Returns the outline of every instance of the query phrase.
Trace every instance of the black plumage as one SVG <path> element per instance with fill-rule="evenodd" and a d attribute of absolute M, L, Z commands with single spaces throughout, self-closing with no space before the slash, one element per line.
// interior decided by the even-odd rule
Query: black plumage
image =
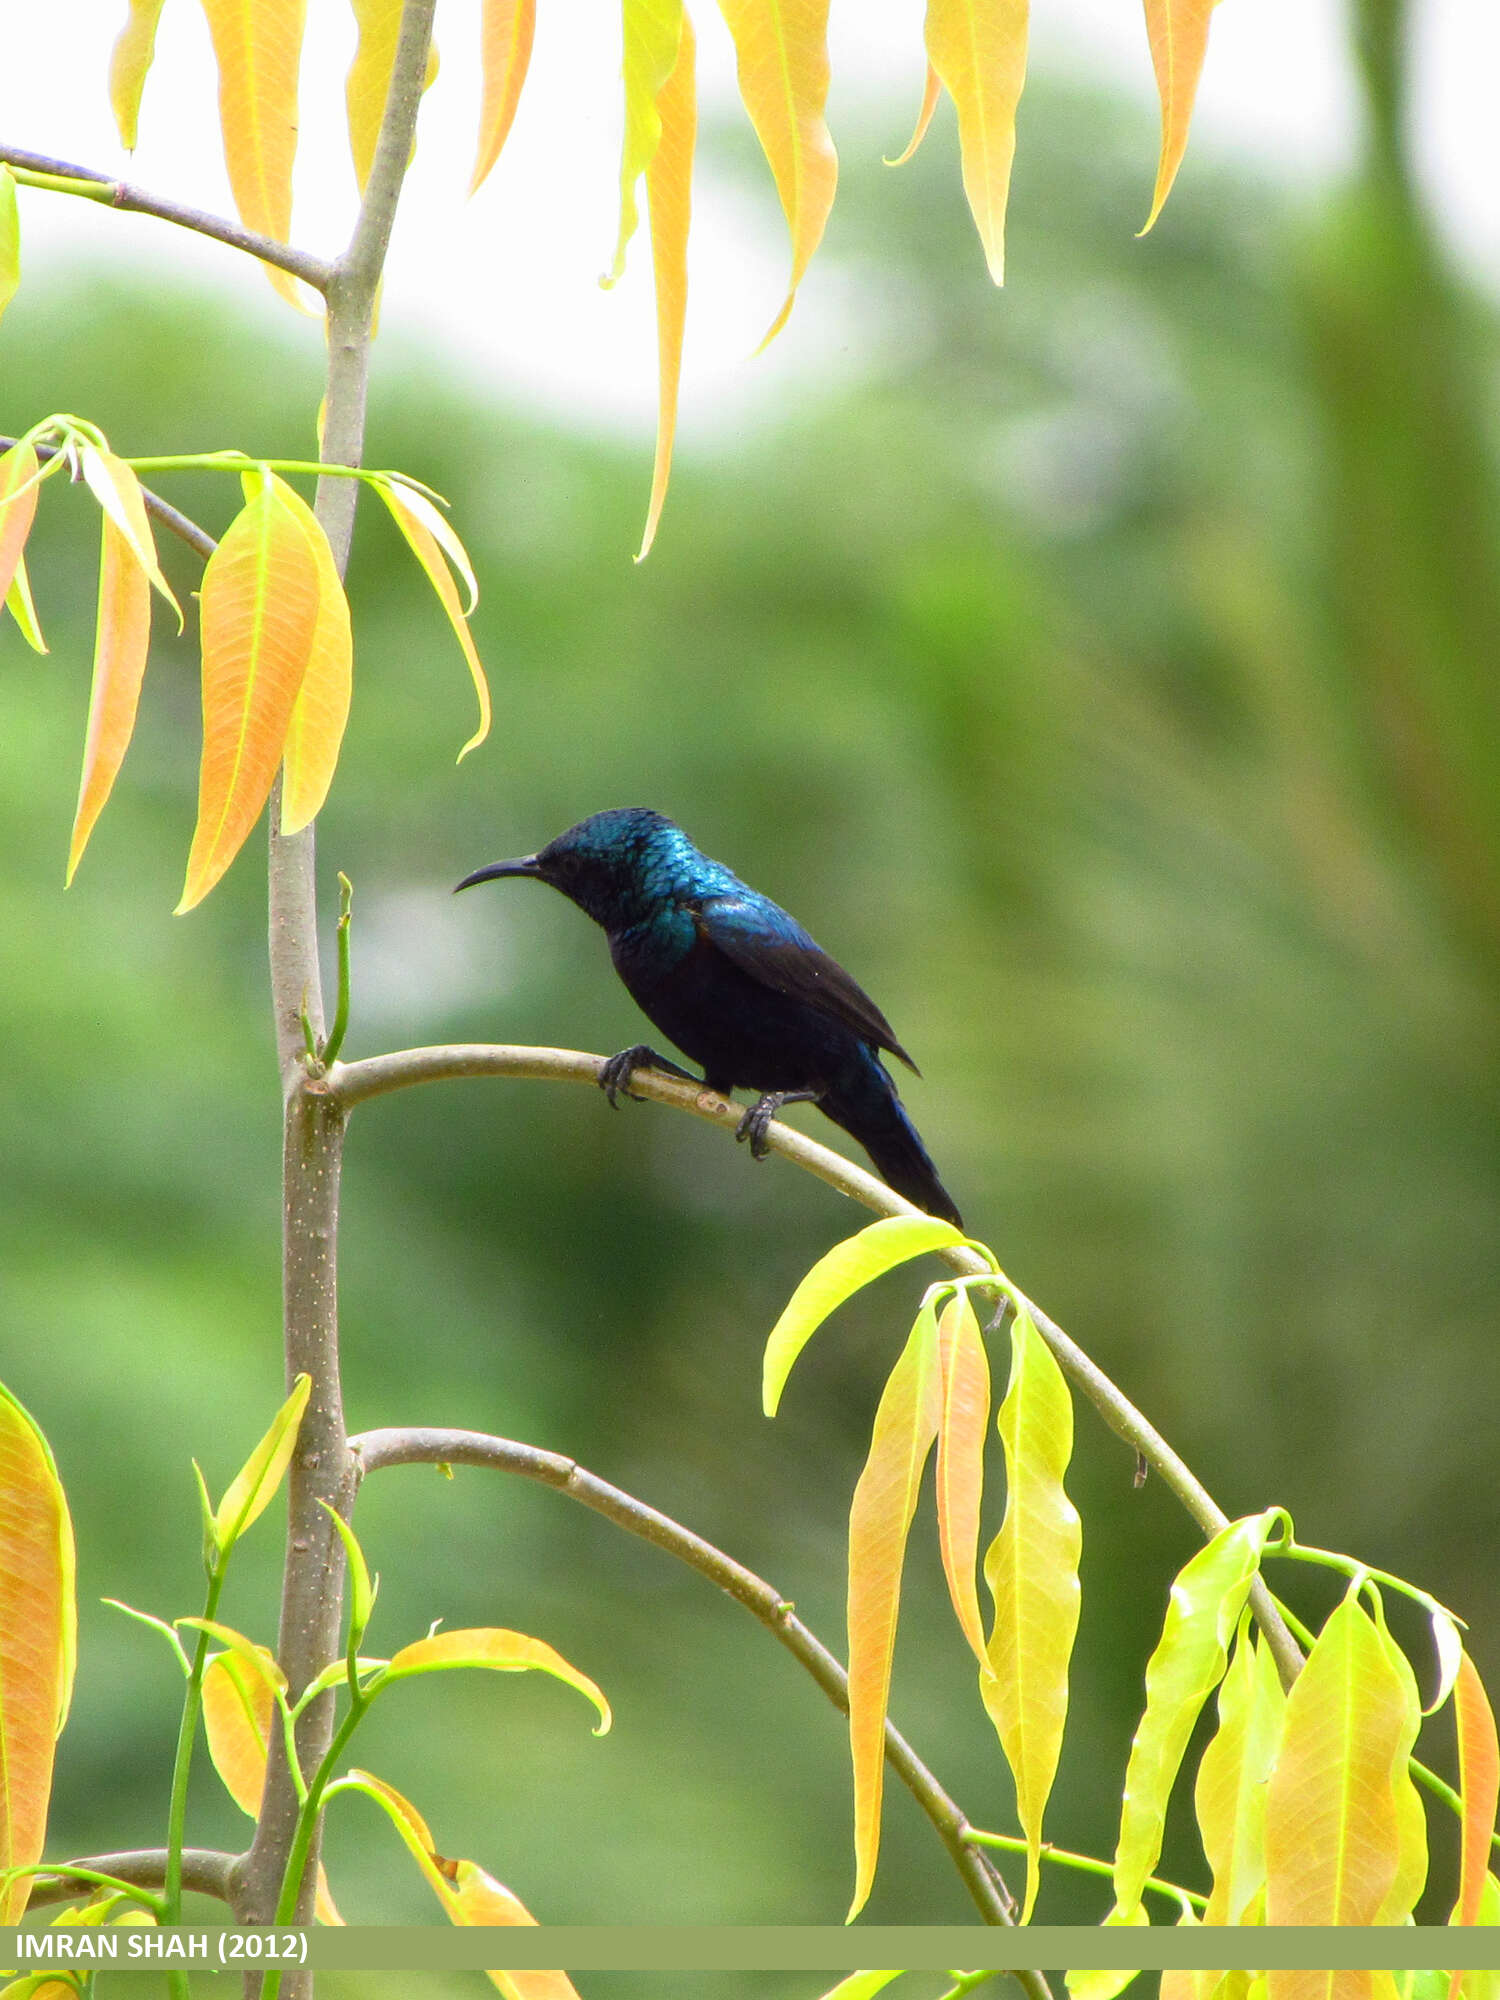
<path fill-rule="evenodd" d="M 631 808 L 595 813 L 534 854 L 480 868 L 457 887 L 504 877 L 539 878 L 566 895 L 605 929 L 615 969 L 646 1015 L 682 1051 L 704 1067 L 706 1086 L 727 1096 L 738 1085 L 759 1094 L 739 1128 L 758 1157 L 763 1152 L 765 1125 L 786 1102 L 811 1101 L 863 1145 L 887 1184 L 929 1213 L 963 1225 L 879 1055 L 884 1050 L 916 1070 L 878 1006 L 786 911 L 698 850 L 679 827 L 651 809 Z M 612 1057 L 601 1080 L 612 1101 L 636 1069 L 652 1063 L 684 1075 L 643 1043 Z"/>

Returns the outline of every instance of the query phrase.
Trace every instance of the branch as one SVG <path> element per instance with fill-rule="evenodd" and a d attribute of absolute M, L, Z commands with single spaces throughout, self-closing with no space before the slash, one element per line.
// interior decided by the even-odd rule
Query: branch
<path fill-rule="evenodd" d="M 143 1849 L 111 1854 L 83 1856 L 51 1873 L 35 1877 L 28 1900 L 28 1908 L 37 1908 L 97 1892 L 98 1885 L 84 1876 L 69 1873 L 71 1867 L 111 1876 L 140 1888 L 159 1889 L 165 1882 L 167 1859 L 166 1849 Z M 228 1902 L 230 1874 L 240 1857 L 213 1850 L 188 1848 L 181 1851 L 183 1887 Z"/>
<path fill-rule="evenodd" d="M 543 1048 L 461 1044 L 408 1050 L 335 1067 L 319 1087 L 333 1093 L 346 1108 L 387 1092 L 429 1081 L 480 1076 L 510 1077 L 598 1084 L 604 1060 L 589 1053 Z M 1033 1320 L 1071 1382 L 1092 1402 L 1108 1426 L 1153 1468 L 1209 1540 L 1229 1524 L 1227 1516 L 1176 1452 L 1091 1358 L 1041 1309 L 1027 1299 Z M 771 1149 L 877 1213 L 890 1216 L 921 1213 L 876 1177 L 787 1125 L 772 1121 L 766 1135 Z M 696 1083 L 671 1078 L 655 1070 L 640 1070 L 632 1076 L 631 1089 L 655 1102 L 690 1112 L 732 1133 L 740 1124 L 741 1109 Z M 1252 1586 L 1250 1601 L 1288 1687 L 1302 1664 L 1303 1654 L 1259 1577 Z M 960 1275 L 982 1275 L 990 1268 L 974 1252 L 960 1247 L 940 1254 Z"/>
<path fill-rule="evenodd" d="M 189 518 L 150 489 L 141 485 L 140 491 L 147 512 L 159 520 L 206 561 L 218 546 L 216 540 Z M 47 460 L 60 455 L 60 447 L 39 444 L 34 447 L 39 460 Z M 0 436 L 0 452 L 7 451 L 19 441 L 13 437 Z"/>
<path fill-rule="evenodd" d="M 848 1678 L 835 1658 L 794 1614 L 792 1605 L 771 1585 L 680 1524 L 558 1454 L 494 1436 L 460 1430 L 399 1428 L 370 1431 L 349 1440 L 363 1475 L 389 1466 L 416 1463 L 477 1465 L 516 1474 L 561 1491 L 621 1527 L 678 1558 L 750 1611 L 798 1660 L 841 1712 L 848 1713 Z M 886 1757 L 924 1811 L 948 1849 L 986 1923 L 1012 1926 L 1017 1906 L 1006 1885 L 993 1870 L 972 1866 L 977 1854 L 968 1820 L 890 1721 L 886 1723 Z"/>
<path fill-rule="evenodd" d="M 212 238 L 290 273 L 320 292 L 326 292 L 333 268 L 327 261 L 212 214 L 164 198 L 95 170 L 0 144 L 0 162 L 12 167 L 20 184 L 73 195 L 123 210 L 151 215 Z"/>

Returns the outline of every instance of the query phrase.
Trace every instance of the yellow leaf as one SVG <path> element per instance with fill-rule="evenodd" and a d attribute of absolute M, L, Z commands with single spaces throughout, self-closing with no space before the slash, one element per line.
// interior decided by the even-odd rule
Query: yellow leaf
<path fill-rule="evenodd" d="M 268 1649 L 254 1647 L 248 1653 L 236 1650 L 212 1656 L 202 1680 L 202 1712 L 210 1757 L 231 1798 L 251 1818 L 258 1816 L 264 1785 L 269 1735 L 275 1716 L 275 1690 L 285 1691 L 285 1677 Z"/>
<path fill-rule="evenodd" d="M 148 580 L 177 612 L 179 633 L 184 624 L 181 608 L 158 565 L 155 545 L 138 479 L 130 464 L 111 453 L 84 442 L 79 455 L 85 483 L 125 540 L 128 548 Z"/>
<path fill-rule="evenodd" d="M 954 1294 L 938 1319 L 937 1338 L 941 1386 L 941 1425 L 937 1442 L 936 1491 L 940 1550 L 951 1599 L 961 1628 L 982 1668 L 988 1665 L 976 1581 L 976 1571 L 983 1479 L 983 1451 L 990 1410 L 990 1379 L 985 1347 L 968 1292 Z"/>
<path fill-rule="evenodd" d="M 458 537 L 435 507 L 423 496 L 399 484 L 382 480 L 374 484 L 436 592 L 464 655 L 478 699 L 480 718 L 478 727 L 459 752 L 459 761 L 487 737 L 491 718 L 490 698 L 487 681 L 444 557 L 445 550 L 455 562 L 469 587 L 471 611 L 477 596 L 472 570 Z"/>
<path fill-rule="evenodd" d="M 146 574 L 111 514 L 102 515 L 102 537 L 94 662 L 81 780 L 65 878 L 70 884 L 93 827 L 108 798 L 134 728 L 139 694 L 147 661 L 150 624 L 150 585 Z M 145 513 L 136 495 L 140 526 L 145 526 Z"/>
<path fill-rule="evenodd" d="M 1145 0 L 1146 24 L 1161 106 L 1162 140 L 1152 206 L 1141 235 L 1149 231 L 1160 214 L 1185 152 L 1193 106 L 1206 51 L 1210 19 L 1216 0 Z"/>
<path fill-rule="evenodd" d="M 600 1736 L 609 1730 L 612 1720 L 609 1704 L 596 1683 L 571 1665 L 546 1642 L 504 1628 L 478 1628 L 437 1633 L 400 1649 L 390 1660 L 385 1678 L 392 1679 L 440 1669 L 475 1668 L 503 1671 L 542 1670 L 582 1693 L 595 1707 L 601 1720 L 594 1733 Z"/>
<path fill-rule="evenodd" d="M 659 369 L 659 410 L 653 480 L 646 524 L 637 561 L 643 560 L 652 545 L 666 495 L 675 435 L 687 295 L 687 254 L 691 209 L 691 176 L 696 137 L 695 39 L 690 20 L 683 14 L 677 61 L 655 101 L 661 133 L 646 175 L 656 305 Z"/>
<path fill-rule="evenodd" d="M 1470 1927 L 1478 1922 L 1500 1793 L 1500 1750 L 1495 1719 L 1479 1674 L 1465 1652 L 1461 1659 L 1454 1690 L 1459 1766 L 1459 1784 L 1463 1802 L 1461 1887 L 1453 1922 Z"/>
<path fill-rule="evenodd" d="M 134 151 L 137 141 L 139 109 L 145 81 L 154 57 L 155 38 L 164 0 L 129 0 L 128 18 L 113 47 L 109 72 L 110 99 L 122 145 L 128 151 Z"/>
<path fill-rule="evenodd" d="M 827 43 L 828 0 L 719 0 L 735 44 L 741 96 L 773 173 L 791 237 L 792 269 L 787 298 L 761 344 L 764 348 L 786 323 L 800 282 L 823 235 L 837 183 L 837 157 L 823 117 L 829 82 Z"/>
<path fill-rule="evenodd" d="M 922 1473 L 940 1424 L 940 1386 L 934 1313 L 924 1305 L 888 1379 L 876 1413 L 868 1457 L 855 1490 L 849 1524 L 848 1629 L 849 1644 L 849 1722 L 854 1781 L 854 1826 L 856 1882 L 849 1920 L 864 1906 L 873 1884 L 879 1847 L 887 1710 L 906 1541 L 915 1510 Z"/>
<path fill-rule="evenodd" d="M 626 247 L 637 225 L 636 185 L 654 158 L 663 129 L 658 99 L 677 63 L 683 27 L 682 0 L 623 0 L 623 68 L 625 107 L 620 185 L 621 191 L 620 223 L 615 255 L 609 275 L 601 282 L 611 285 L 624 273 Z"/>
<path fill-rule="evenodd" d="M 55 1742 L 68 1712 L 76 1654 L 75 1546 L 67 1503 L 47 1442 L 27 1412 L 0 1387 L 0 1871 L 34 1865 L 43 1853 Z M 30 1884 L 23 1878 L 0 1887 L 0 1924 L 14 1924 L 26 1907 Z"/>
<path fill-rule="evenodd" d="M 281 802 L 281 833 L 294 834 L 311 822 L 323 806 L 334 774 L 349 711 L 352 691 L 352 638 L 348 602 L 327 537 L 314 512 L 288 487 L 282 496 L 305 530 L 315 560 L 318 578 L 318 603 L 314 635 L 306 670 L 291 715 L 286 734 Z"/>
<path fill-rule="evenodd" d="M 900 156 L 885 161 L 889 166 L 905 165 L 914 155 L 925 136 L 938 103 L 942 87 L 941 79 L 929 60 L 927 66 L 923 98 L 912 137 Z"/>
<path fill-rule="evenodd" d="M 1391 1637 L 1378 1591 L 1370 1590 L 1376 1632 L 1395 1683 L 1400 1687 L 1404 1714 L 1391 1751 L 1388 1781 L 1396 1816 L 1398 1860 L 1393 1879 L 1374 1920 L 1378 1926 L 1402 1924 L 1409 1920 L 1427 1879 L 1428 1861 L 1425 1813 L 1408 1765 L 1422 1721 L 1421 1701 L 1414 1672 L 1406 1656 Z"/>
<path fill-rule="evenodd" d="M 993 280 L 998 286 L 1004 278 L 1004 222 L 1015 142 L 1015 117 L 1025 78 L 1029 0 L 928 0 L 925 35 L 929 61 L 953 98 L 957 107 L 964 186 Z"/>
<path fill-rule="evenodd" d="M 476 157 L 470 188 L 471 194 L 479 188 L 496 161 L 510 131 L 528 69 L 534 37 L 535 0 L 484 0 L 481 51 L 484 82 Z"/>
<path fill-rule="evenodd" d="M 179 914 L 195 906 L 224 873 L 261 813 L 283 755 L 292 711 L 313 650 L 322 592 L 317 556 L 300 517 L 287 503 L 285 484 L 261 467 L 244 475 L 249 498 L 205 566 L 200 601 L 204 730 L 198 817 Z"/>
<path fill-rule="evenodd" d="M 226 1550 L 252 1525 L 275 1495 L 295 1449 L 299 1427 L 311 1392 L 311 1377 L 299 1373 L 291 1391 L 265 1433 L 226 1490 L 213 1519 L 213 1533 L 219 1549 Z"/>
<path fill-rule="evenodd" d="M 388 97 L 403 12 L 402 0 L 351 0 L 358 29 L 357 49 L 346 80 L 346 113 L 354 171 L 359 189 L 363 194 L 371 168 Z M 422 90 L 429 89 L 437 74 L 438 60 L 435 44 L 430 46 Z"/>
<path fill-rule="evenodd" d="M 14 572 L 5 599 L 5 603 L 28 645 L 36 652 L 45 654 L 48 650 L 41 633 L 31 592 L 24 554 L 16 558 Z"/>
<path fill-rule="evenodd" d="M 1079 1616 L 1081 1521 L 1062 1485 L 1073 1444 L 1072 1405 L 1064 1377 L 1024 1308 L 1013 1320 L 1011 1378 L 997 1421 L 1006 1456 L 1008 1497 L 1002 1526 L 985 1559 L 985 1577 L 996 1607 L 986 1670 L 981 1670 L 981 1692 L 1015 1780 L 1018 1816 L 1028 1843 L 1028 1880 L 1022 1922 L 1028 1922 L 1039 1885 L 1042 1821 L 1059 1757 L 1068 1703 L 1068 1669 Z"/>
<path fill-rule="evenodd" d="M 1269 1648 L 1253 1643 L 1246 1625 L 1242 1625 L 1231 1662 L 1218 1691 L 1218 1730 L 1202 1754 L 1195 1786 L 1195 1806 L 1205 1857 L 1212 1872 L 1213 1887 L 1204 1920 L 1210 1926 L 1243 1925 L 1247 1908 L 1263 1889 L 1265 1878 L 1265 1803 L 1268 1780 L 1279 1746 L 1285 1699 Z"/>
<path fill-rule="evenodd" d="M 16 183 L 8 167 L 0 163 L 0 316 L 20 286 L 20 235 Z"/>
<path fill-rule="evenodd" d="M 1068 1971 L 1065 1976 L 1067 1988 L 1072 2000 L 1113 2000 L 1140 1976 L 1140 1969 L 1088 1969 Z M 1106 1915 L 1102 1927 L 1147 1927 L 1149 1920 L 1144 1908 L 1138 1904 L 1133 1912 L 1126 1914 L 1115 1908 Z"/>
<path fill-rule="evenodd" d="M 19 442 L 0 456 L 0 599 L 7 596 L 18 569 L 35 514 L 38 496 L 38 461 L 30 443 Z"/>
<path fill-rule="evenodd" d="M 245 227 L 284 242 L 289 240 L 292 202 L 292 170 L 296 152 L 298 79 L 305 18 L 305 0 L 203 0 L 218 68 L 220 118 L 226 164 L 238 212 Z M 274 287 L 291 303 L 301 305 L 293 278 L 269 265 L 266 272 Z"/>

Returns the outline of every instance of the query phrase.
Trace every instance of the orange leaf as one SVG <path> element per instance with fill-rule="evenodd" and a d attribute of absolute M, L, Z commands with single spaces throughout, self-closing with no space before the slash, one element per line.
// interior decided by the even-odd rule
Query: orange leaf
<path fill-rule="evenodd" d="M 848 1599 L 850 1735 L 854 1777 L 855 1892 L 849 1915 L 851 1921 L 867 1900 L 873 1883 L 879 1846 L 887 1709 L 905 1549 L 923 1470 L 941 1422 L 940 1382 L 934 1314 L 924 1306 L 888 1379 L 875 1418 L 868 1458 L 857 1485 L 850 1514 Z"/>
<path fill-rule="evenodd" d="M 203 0 L 218 67 L 220 119 L 226 164 L 238 212 L 245 227 L 284 242 L 289 239 L 292 201 L 292 170 L 296 152 L 298 79 L 305 18 L 305 0 Z M 288 273 L 266 266 L 272 285 L 291 303 L 301 305 L 295 282 Z"/>
<path fill-rule="evenodd" d="M 982 1668 L 989 1668 L 978 1598 L 976 1572 L 983 1478 L 983 1450 L 990 1409 L 990 1374 L 982 1338 L 969 1294 L 957 1292 L 944 1308 L 938 1322 L 937 1337 L 941 1382 L 941 1427 L 937 1444 L 936 1489 L 940 1549 L 952 1603 L 964 1634 Z"/>
<path fill-rule="evenodd" d="M 76 1647 L 74 1543 L 67 1504 L 47 1442 L 26 1411 L 0 1388 L 0 1870 L 29 1867 L 40 1859 L 44 1843 L 55 1743 L 69 1707 Z M 26 1907 L 30 1884 L 23 1878 L 0 1888 L 0 1924 L 15 1924 Z"/>
<path fill-rule="evenodd" d="M 720 7 L 735 43 L 741 96 L 774 175 L 792 241 L 792 271 L 787 298 L 761 344 L 765 346 L 782 329 L 792 309 L 798 287 L 823 234 L 836 187 L 837 157 L 823 117 L 830 75 L 827 48 L 828 0 L 720 0 Z"/>
<path fill-rule="evenodd" d="M 637 562 L 645 558 L 654 539 L 668 485 L 675 433 L 687 294 L 687 253 L 691 208 L 691 175 L 696 136 L 695 40 L 690 20 L 683 14 L 677 62 L 655 100 L 660 122 L 660 139 L 646 174 L 657 316 L 659 367 L 659 412 L 653 480 L 646 524 Z"/>
<path fill-rule="evenodd" d="M 885 161 L 889 166 L 900 166 L 905 164 L 912 158 L 924 139 L 940 98 L 942 83 L 930 61 L 927 66 L 923 98 L 912 137 L 904 151 L 898 157 Z"/>
<path fill-rule="evenodd" d="M 476 595 L 473 577 L 461 543 L 436 508 L 420 494 L 397 484 L 378 481 L 374 487 L 388 508 L 428 578 L 448 618 L 468 666 L 479 703 L 480 718 L 478 728 L 458 752 L 459 761 L 486 738 L 492 720 L 488 684 L 443 554 L 445 550 L 459 565 L 470 590 L 470 611 Z"/>
<path fill-rule="evenodd" d="M 1141 235 L 1150 230 L 1162 210 L 1185 152 L 1193 106 L 1206 51 L 1210 19 L 1216 0 L 1145 0 L 1146 23 L 1161 106 L 1162 140 L 1152 206 Z"/>
<path fill-rule="evenodd" d="M 253 1658 L 237 1651 L 213 1655 L 202 1680 L 202 1713 L 210 1757 L 231 1798 L 252 1819 L 258 1815 L 265 1780 L 268 1740 L 275 1712 L 274 1688 L 286 1689 L 285 1677 L 269 1651 L 256 1647 Z"/>
<path fill-rule="evenodd" d="M 300 517 L 287 502 L 284 483 L 260 467 L 244 475 L 248 500 L 205 567 L 201 592 L 204 736 L 197 821 L 179 913 L 194 907 L 222 876 L 260 815 L 283 755 L 291 715 L 310 657 L 317 629 L 321 590 L 316 554 Z"/>
<path fill-rule="evenodd" d="M 36 455 L 29 443 L 19 442 L 0 456 L 0 602 L 8 595 L 34 518 L 38 495 Z"/>
<path fill-rule="evenodd" d="M 129 16 L 113 47 L 109 73 L 110 100 L 123 148 L 132 152 L 136 147 L 139 109 L 145 81 L 154 57 L 155 38 L 164 0 L 129 0 Z"/>
<path fill-rule="evenodd" d="M 1454 1689 L 1459 1761 L 1459 1781 L 1463 1804 L 1461 1887 L 1453 1922 L 1470 1927 L 1478 1922 L 1500 1792 L 1500 1752 L 1495 1719 L 1477 1671 L 1466 1652 L 1462 1655 Z"/>
<path fill-rule="evenodd" d="M 484 0 L 482 27 L 483 89 L 476 160 L 470 187 L 471 194 L 479 188 L 497 160 L 510 131 L 529 66 L 535 28 L 535 0 Z"/>
<path fill-rule="evenodd" d="M 108 798 L 133 731 L 149 645 L 151 587 L 147 576 L 112 517 L 102 515 L 102 539 L 94 663 L 82 773 L 65 879 L 70 884 L 95 823 Z M 144 509 L 137 494 L 138 526 L 149 536 Z"/>
<path fill-rule="evenodd" d="M 964 186 L 994 283 L 1004 283 L 1004 222 L 1015 139 L 1015 118 L 1025 76 L 1029 0 L 929 0 L 924 29 L 929 60 L 957 106 Z"/>
<path fill-rule="evenodd" d="M 301 521 L 316 560 L 319 582 L 317 619 L 309 661 L 292 713 L 286 737 L 281 802 L 281 831 L 285 835 L 295 834 L 312 821 L 323 806 L 335 770 L 348 715 L 352 691 L 352 641 L 349 606 L 325 532 L 311 509 L 289 488 L 284 491 L 287 503 Z"/>

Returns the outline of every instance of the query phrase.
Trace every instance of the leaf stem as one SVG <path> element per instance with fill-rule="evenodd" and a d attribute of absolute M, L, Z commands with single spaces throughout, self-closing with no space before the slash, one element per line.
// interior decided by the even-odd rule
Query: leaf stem
<path fill-rule="evenodd" d="M 351 999 L 350 970 L 350 930 L 352 906 L 352 883 L 341 871 L 338 876 L 341 907 L 337 924 L 338 982 L 336 1012 L 326 1043 L 320 1053 L 320 1061 L 329 1068 L 338 1058 L 348 1027 Z"/>
<path fill-rule="evenodd" d="M 1057 1847 L 1050 1843 L 1043 1843 L 1040 1850 L 1041 1860 L 1107 1879 L 1113 1878 L 1113 1863 Z M 1201 1911 L 1207 1907 L 1208 1897 L 1153 1875 L 1145 1880 L 1144 1888 L 1180 1902 L 1184 1901 Z M 967 1837 L 976 1844 L 1022 1855 L 1027 1853 L 1027 1843 L 1024 1838 L 971 1828 Z"/>
<path fill-rule="evenodd" d="M 201 1704 L 202 1682 L 210 1640 L 209 1634 L 200 1628 L 188 1678 L 175 1753 L 170 1801 L 163 1897 L 163 1923 L 180 1924 L 183 1880 L 183 1852 L 188 1784 Z M 215 1618 L 224 1579 L 223 1566 L 217 1563 L 209 1575 L 202 1616 L 209 1622 Z"/>

